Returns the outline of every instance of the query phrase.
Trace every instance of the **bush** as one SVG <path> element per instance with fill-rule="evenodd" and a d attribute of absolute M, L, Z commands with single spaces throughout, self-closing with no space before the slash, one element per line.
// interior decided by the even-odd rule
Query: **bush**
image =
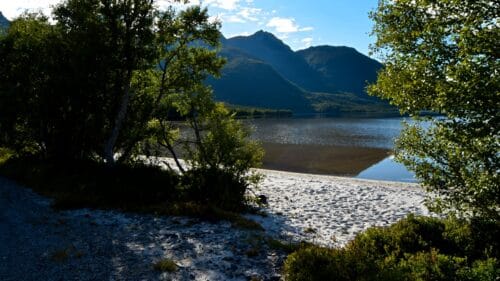
<path fill-rule="evenodd" d="M 344 267 L 346 258 L 344 250 L 323 248 L 316 246 L 309 246 L 298 250 L 287 258 L 284 268 L 286 280 L 290 281 L 311 280 L 325 281 L 326 280 L 352 280 L 350 275 L 351 273 L 348 268 Z"/>
<path fill-rule="evenodd" d="M 298 250 L 287 258 L 284 269 L 287 280 L 420 280 L 495 280 L 500 277 L 497 236 L 500 226 L 496 221 L 474 221 L 468 222 L 455 219 L 443 219 L 410 216 L 389 227 L 373 227 L 360 234 L 343 248 L 337 249 L 322 248 L 317 246 L 312 246 Z"/>
<path fill-rule="evenodd" d="M 29 158 L 18 158 L 10 159 L 0 167 L 0 174 L 8 177 L 32 188 L 37 192 L 55 199 L 55 207 L 67 209 L 72 208 L 90 207 L 101 208 L 116 208 L 124 210 L 138 210 L 178 199 L 177 187 L 179 182 L 178 176 L 168 171 L 164 171 L 157 167 L 136 164 L 131 166 L 119 165 L 108 167 L 103 164 L 90 161 L 82 161 L 67 163 L 50 162 L 31 157 Z"/>
<path fill-rule="evenodd" d="M 182 186 L 186 193 L 185 196 L 190 199 L 201 203 L 213 205 L 224 210 L 230 210 L 235 211 L 240 210 L 244 207 L 245 199 L 244 197 L 248 184 L 245 179 L 225 170 L 214 168 L 199 168 L 187 171 L 182 177 Z"/>

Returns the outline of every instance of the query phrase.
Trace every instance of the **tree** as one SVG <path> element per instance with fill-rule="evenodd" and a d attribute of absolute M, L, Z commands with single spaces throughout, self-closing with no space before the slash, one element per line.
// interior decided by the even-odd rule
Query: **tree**
<path fill-rule="evenodd" d="M 121 162 L 141 160 L 141 156 L 163 156 L 168 153 L 175 159 L 178 168 L 191 188 L 204 187 L 203 199 L 217 200 L 216 205 L 233 209 L 241 207 L 247 185 L 258 178 L 250 172 L 250 168 L 258 165 L 263 153 L 255 142 L 248 141 L 248 132 L 223 105 L 214 102 L 211 89 L 203 83 L 211 76 L 218 76 L 225 60 L 218 56 L 220 22 L 209 20 L 208 10 L 194 5 L 178 13 L 172 8 L 162 11 L 156 9 L 152 0 L 66 0 L 54 8 L 55 24 L 51 24 L 45 16 L 27 14 L 15 20 L 5 36 L 0 37 L 0 147 L 9 148 L 17 152 L 24 151 L 68 165 L 76 161 L 89 159 L 111 165 L 117 160 Z M 190 165 L 182 166 L 179 155 L 183 156 Z M 220 201 L 217 197 L 219 193 L 225 194 Z"/>
<path fill-rule="evenodd" d="M 375 23 L 373 32 L 378 38 L 372 49 L 382 56 L 386 65 L 379 74 L 377 82 L 369 87 L 369 93 L 388 99 L 404 113 L 410 114 L 417 121 L 406 125 L 396 145 L 396 158 L 411 169 L 435 198 L 429 201 L 429 206 L 435 210 L 455 212 L 461 215 L 486 217 L 498 219 L 500 212 L 500 183 L 499 179 L 500 163 L 500 96 L 499 91 L 500 47 L 500 25 L 499 21 L 500 5 L 499 1 L 479 0 L 448 0 L 444 1 L 422 0 L 402 0 L 398 1 L 380 0 L 377 10 L 370 14 Z M 419 113 L 425 109 L 442 115 L 436 118 L 419 117 Z"/>
<path fill-rule="evenodd" d="M 141 154 L 150 155 L 165 154 L 157 148 L 163 148 L 174 158 L 177 168 L 184 176 L 187 189 L 194 193 L 191 197 L 206 200 L 222 208 L 235 210 L 241 208 L 248 183 L 258 183 L 259 176 L 250 172 L 250 168 L 258 166 L 264 154 L 256 142 L 248 140 L 249 132 L 222 104 L 214 102 L 211 89 L 204 83 L 209 76 L 217 76 L 226 61 L 218 56 L 218 50 L 220 35 L 218 22 L 210 22 L 207 10 L 196 6 L 189 8 L 175 16 L 174 10 L 168 11 L 160 16 L 158 35 L 159 45 L 169 46 L 160 50 L 161 63 L 158 68 L 144 72 L 138 72 L 133 84 L 137 92 L 150 99 L 152 108 L 143 120 L 148 122 L 145 126 L 149 131 L 149 141 L 140 143 L 144 149 Z M 183 165 L 177 156 L 181 154 L 189 165 Z"/>
<path fill-rule="evenodd" d="M 79 126 L 72 131 L 61 134 L 65 127 L 70 127 L 74 113 L 68 110 L 72 105 L 68 84 L 67 59 L 65 46 L 62 35 L 55 26 L 49 24 L 45 16 L 37 14 L 25 14 L 13 21 L 5 36 L 0 39 L 0 145 L 10 148 L 18 152 L 37 151 L 44 155 L 53 154 L 79 155 L 75 144 L 81 144 L 76 137 Z"/>
<path fill-rule="evenodd" d="M 66 0 L 55 8 L 54 13 L 58 24 L 69 39 L 76 56 L 73 60 L 81 63 L 83 68 L 88 68 L 89 61 L 96 61 L 99 68 L 91 70 L 95 73 L 101 71 L 100 75 L 107 78 L 104 85 L 104 107 L 107 112 L 105 127 L 107 131 L 103 146 L 103 155 L 107 163 L 112 165 L 115 161 L 114 155 L 119 135 L 124 123 L 132 94 L 130 90 L 132 77 L 134 71 L 151 68 L 156 61 L 157 55 L 155 42 L 154 21 L 157 13 L 153 0 L 113 1 L 107 0 Z"/>

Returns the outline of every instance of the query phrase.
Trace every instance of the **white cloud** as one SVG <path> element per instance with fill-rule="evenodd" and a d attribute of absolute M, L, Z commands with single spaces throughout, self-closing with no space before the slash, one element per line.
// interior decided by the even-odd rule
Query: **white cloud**
<path fill-rule="evenodd" d="M 203 4 L 210 5 L 221 9 L 228 10 L 234 10 L 238 8 L 240 0 L 207 0 L 203 1 L 200 1 L 202 5 Z"/>
<path fill-rule="evenodd" d="M 33 11 L 42 11 L 44 14 L 49 15 L 51 10 L 50 6 L 54 5 L 60 2 L 60 0 L 0 0 L 0 10 L 3 14 L 6 17 L 10 20 L 18 16 L 26 10 Z"/>
<path fill-rule="evenodd" d="M 230 38 L 240 36 L 247 36 L 251 35 L 251 32 L 244 31 L 244 32 L 233 34 L 228 35 L 227 38 Z"/>
<path fill-rule="evenodd" d="M 172 0 L 159 0 L 155 1 L 158 7 L 165 8 L 172 6 L 179 10 L 181 10 L 187 7 L 199 5 L 205 7 L 212 7 L 224 10 L 235 10 L 239 8 L 239 4 L 241 0 L 191 0 L 186 4 L 175 2 Z"/>
<path fill-rule="evenodd" d="M 274 28 L 276 32 L 283 33 L 290 33 L 306 31 L 311 31 L 314 29 L 311 27 L 306 27 L 302 28 L 298 25 L 295 23 L 295 19 L 293 18 L 289 18 L 273 17 L 267 24 L 266 26 L 269 27 Z"/>
<path fill-rule="evenodd" d="M 226 15 L 222 17 L 222 21 L 224 22 L 235 23 L 246 23 L 246 21 L 242 18 L 237 15 Z"/>
<path fill-rule="evenodd" d="M 262 9 L 256 8 L 246 7 L 242 7 L 237 14 L 243 18 L 247 20 L 255 22 L 259 20 L 258 16 L 259 16 L 262 11 Z"/>
<path fill-rule="evenodd" d="M 311 37 L 305 37 L 307 38 L 303 38 L 301 41 L 304 45 L 305 48 L 307 48 L 311 46 L 313 41 L 313 38 Z"/>
<path fill-rule="evenodd" d="M 289 37 L 288 33 L 280 33 L 282 34 L 278 34 L 277 37 L 279 39 L 283 41 L 289 38 Z"/>

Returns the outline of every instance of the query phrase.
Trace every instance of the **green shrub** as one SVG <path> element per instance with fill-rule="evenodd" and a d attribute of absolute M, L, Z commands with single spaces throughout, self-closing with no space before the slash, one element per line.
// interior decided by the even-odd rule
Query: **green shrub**
<path fill-rule="evenodd" d="M 245 179 L 225 170 L 214 168 L 200 168 L 187 171 L 182 177 L 182 185 L 186 193 L 186 197 L 199 202 L 212 205 L 225 210 L 241 210 L 244 206 L 245 200 L 244 196 L 248 184 Z"/>
<path fill-rule="evenodd" d="M 344 250 L 323 248 L 316 246 L 311 246 L 309 247 L 302 248 L 289 256 L 286 261 L 284 267 L 285 276 L 286 280 L 291 281 L 311 280 L 312 281 L 341 280 L 351 280 L 351 273 L 349 268 L 345 266 L 346 259 Z"/>
<path fill-rule="evenodd" d="M 174 272 L 178 270 L 178 266 L 173 260 L 169 259 L 162 259 L 155 263 L 153 266 L 154 269 L 161 272 Z"/>
<path fill-rule="evenodd" d="M 178 176 L 168 171 L 164 171 L 157 167 L 142 165 L 117 165 L 113 167 L 108 167 L 103 164 L 87 161 L 64 163 L 50 162 L 33 157 L 12 159 L 0 166 L 0 174 L 8 177 L 32 188 L 37 192 L 55 199 L 54 206 L 62 209 L 87 207 L 104 208 L 116 208 L 126 210 L 137 210 L 158 204 L 162 204 L 177 199 L 178 194 L 176 190 L 179 181 Z"/>
<path fill-rule="evenodd" d="M 463 280 L 486 281 L 495 280 L 499 280 L 500 276 L 500 263 L 498 259 L 488 258 L 489 259 L 475 261 L 471 268 L 467 268 L 462 274 Z"/>
<path fill-rule="evenodd" d="M 389 227 L 373 227 L 358 235 L 343 248 L 339 249 L 322 248 L 317 246 L 312 246 L 298 250 L 287 258 L 284 269 L 287 280 L 382 280 L 393 281 L 406 280 L 410 281 L 417 280 L 495 280 L 499 277 L 498 246 L 497 238 L 500 228 L 498 223 L 493 221 L 475 220 L 468 222 L 455 219 L 444 219 L 410 216 Z"/>

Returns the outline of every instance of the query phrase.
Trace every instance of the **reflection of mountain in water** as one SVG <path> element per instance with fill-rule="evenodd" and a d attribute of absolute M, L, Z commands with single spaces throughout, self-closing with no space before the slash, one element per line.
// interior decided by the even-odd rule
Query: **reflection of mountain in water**
<path fill-rule="evenodd" d="M 263 168 L 270 169 L 281 170 L 295 172 L 349 176 L 354 176 L 388 156 L 389 150 L 377 148 L 355 147 L 317 145 L 311 144 L 286 144 L 262 143 L 266 153 L 263 162 Z"/>
<path fill-rule="evenodd" d="M 334 175 L 355 176 L 368 179 L 403 181 L 413 181 L 413 177 L 402 165 L 395 163 L 389 155 L 393 147 L 394 139 L 400 134 L 402 118 L 313 118 L 307 119 L 265 119 L 244 121 L 251 125 L 255 131 L 252 137 L 262 142 L 266 153 L 264 160 L 264 168 L 297 172 Z"/>
<path fill-rule="evenodd" d="M 355 177 L 363 179 L 384 180 L 392 181 L 413 182 L 417 182 L 416 177 L 415 179 L 414 174 L 407 170 L 405 166 L 399 163 L 395 162 L 394 156 L 390 156 L 377 163 L 363 171 Z"/>

